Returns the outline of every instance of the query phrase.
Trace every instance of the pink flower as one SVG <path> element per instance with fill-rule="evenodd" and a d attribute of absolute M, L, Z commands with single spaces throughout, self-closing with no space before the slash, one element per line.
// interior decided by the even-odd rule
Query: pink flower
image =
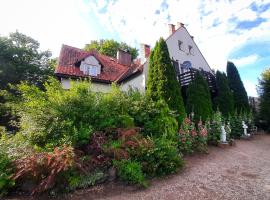
<path fill-rule="evenodd" d="M 200 130 L 200 135 L 206 137 L 208 134 L 208 132 L 206 128 L 204 128 Z"/>
<path fill-rule="evenodd" d="M 184 134 L 184 131 L 181 129 L 180 128 L 178 132 L 180 135 Z"/>
<path fill-rule="evenodd" d="M 197 134 L 196 130 L 194 129 L 192 129 L 191 133 L 192 137 L 195 137 Z"/>

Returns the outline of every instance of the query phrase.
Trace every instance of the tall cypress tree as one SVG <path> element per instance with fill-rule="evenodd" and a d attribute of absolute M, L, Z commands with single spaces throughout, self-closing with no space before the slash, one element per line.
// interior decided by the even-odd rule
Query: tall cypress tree
<path fill-rule="evenodd" d="M 193 82 L 188 86 L 187 93 L 187 102 L 186 106 L 187 112 L 188 113 L 194 112 L 194 118 L 197 122 L 200 118 L 204 121 L 208 118 L 211 118 L 213 112 L 212 107 L 211 97 L 208 85 L 206 81 L 200 72 L 196 72 Z"/>
<path fill-rule="evenodd" d="M 153 100 L 157 101 L 161 99 L 165 100 L 168 105 L 170 109 L 176 111 L 179 116 L 178 121 L 181 122 L 185 116 L 185 110 L 183 101 L 181 93 L 181 88 L 180 84 L 177 80 L 176 73 L 171 61 L 167 45 L 164 39 L 160 38 L 156 44 L 154 49 L 151 53 L 150 57 L 149 66 L 147 85 L 147 93 Z"/>
<path fill-rule="evenodd" d="M 260 118 L 264 120 L 265 122 L 265 124 L 264 124 L 269 131 L 270 129 L 270 68 L 269 68 L 262 73 L 261 78 L 259 81 L 259 87 L 260 103 L 259 110 Z"/>
<path fill-rule="evenodd" d="M 225 73 L 221 73 L 220 71 L 217 71 L 216 74 L 217 96 L 215 99 L 215 102 L 216 106 L 225 117 L 229 117 L 228 116 L 233 114 L 234 112 L 233 94 L 232 93 L 229 87 L 228 81 Z"/>
<path fill-rule="evenodd" d="M 238 71 L 236 67 L 233 63 L 228 61 L 227 64 L 227 75 L 230 88 L 233 92 L 234 101 L 235 109 L 239 112 L 249 112 L 249 106 L 247 93 L 244 87 L 243 83 L 241 79 Z"/>

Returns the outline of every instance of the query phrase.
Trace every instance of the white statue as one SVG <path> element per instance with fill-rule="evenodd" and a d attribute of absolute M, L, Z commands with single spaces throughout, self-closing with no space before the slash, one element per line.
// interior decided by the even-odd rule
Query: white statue
<path fill-rule="evenodd" d="M 227 142 L 226 137 L 226 133 L 224 125 L 222 125 L 221 128 L 221 141 L 222 143 L 226 143 Z"/>
<path fill-rule="evenodd" d="M 242 121 L 242 126 L 244 130 L 244 136 L 250 136 L 250 134 L 247 134 L 247 132 L 248 126 L 244 123 L 246 122 Z"/>

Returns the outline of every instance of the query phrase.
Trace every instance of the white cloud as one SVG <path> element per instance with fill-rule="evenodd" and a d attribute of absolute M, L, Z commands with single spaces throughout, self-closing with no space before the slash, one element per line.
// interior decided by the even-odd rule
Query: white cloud
<path fill-rule="evenodd" d="M 55 57 L 59 55 L 60 48 L 63 43 L 79 47 L 83 47 L 85 43 L 91 39 L 96 37 L 95 32 L 91 29 L 91 25 L 85 18 L 85 14 L 89 12 L 89 8 L 86 7 L 84 1 L 72 0 L 48 0 L 44 1 L 38 0 L 26 0 L 24 1 L 12 0 L 1 1 L 0 6 L 0 35 L 7 35 L 11 32 L 15 32 L 16 30 L 30 36 L 39 41 L 43 50 L 49 49 L 53 52 Z"/>
<path fill-rule="evenodd" d="M 143 0 L 130 1 L 124 0 L 119 0 L 113 3 L 108 3 L 107 12 L 102 14 L 97 12 L 98 5 L 94 3 L 90 3 L 92 10 L 104 25 L 105 29 L 118 32 L 122 40 L 130 44 L 146 43 L 154 46 L 156 40 L 161 36 L 166 38 L 168 35 L 167 23 L 175 23 L 179 21 L 185 23 L 190 34 L 195 36 L 195 40 L 212 68 L 223 70 L 226 68 L 226 62 L 231 51 L 250 40 L 261 39 L 265 39 L 269 38 L 270 32 L 270 20 L 262 23 L 257 27 L 250 30 L 245 29 L 236 31 L 236 20 L 240 21 L 247 20 L 256 20 L 257 14 L 253 11 L 249 7 L 253 0 L 221 1 L 209 1 L 171 0 L 167 0 L 168 9 L 160 13 L 159 15 L 155 14 L 155 10 L 160 10 L 161 0 L 152 0 L 147 1 Z M 121 23 L 122 18 L 125 20 L 125 24 Z M 213 22 L 217 22 L 215 27 Z M 263 13 L 264 15 L 268 16 L 267 14 Z M 170 17 L 168 20 L 168 14 Z"/>
<path fill-rule="evenodd" d="M 259 56 L 255 54 L 252 55 L 250 55 L 246 57 L 238 57 L 240 58 L 231 59 L 232 62 L 238 67 L 242 67 L 247 65 L 255 63 L 258 60 Z"/>
<path fill-rule="evenodd" d="M 257 97 L 258 95 L 256 89 L 256 84 L 249 80 L 243 80 L 243 83 L 246 90 L 248 94 L 248 96 Z"/>

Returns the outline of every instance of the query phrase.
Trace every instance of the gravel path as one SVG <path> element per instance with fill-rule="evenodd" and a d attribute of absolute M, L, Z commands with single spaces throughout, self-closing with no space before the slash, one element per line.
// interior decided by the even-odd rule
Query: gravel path
<path fill-rule="evenodd" d="M 115 184 L 93 188 L 88 191 L 79 191 L 75 194 L 70 196 L 73 200 L 86 199 L 109 199 L 113 200 L 128 199 L 164 199 L 168 200 L 179 199 L 192 200 L 207 199 L 212 200 L 216 199 L 253 200 L 270 200 L 270 135 L 257 135 L 251 141 L 243 140 L 237 141 L 237 146 L 223 149 L 211 147 L 208 155 L 198 155 L 187 158 L 185 170 L 176 175 L 171 176 L 161 179 L 153 180 L 150 187 L 144 190 L 135 189 L 131 187 L 127 187 Z"/>
<path fill-rule="evenodd" d="M 228 200 L 270 200 L 270 135 L 257 135 L 251 140 L 244 140 L 236 141 L 236 146 L 223 149 L 215 147 L 210 147 L 208 155 L 196 155 L 186 158 L 186 166 L 184 170 L 175 175 L 168 176 L 164 178 L 152 180 L 150 188 L 144 189 L 140 189 L 118 183 L 111 183 L 93 187 L 87 190 L 76 191 L 75 193 L 68 195 L 67 199 L 74 200 L 108 199 L 113 200 L 122 200 L 126 199 L 130 200 L 141 199 L 146 200 L 158 199 L 175 200 L 173 199 L 196 200 L 206 199 L 213 200 L 217 199 Z"/>

